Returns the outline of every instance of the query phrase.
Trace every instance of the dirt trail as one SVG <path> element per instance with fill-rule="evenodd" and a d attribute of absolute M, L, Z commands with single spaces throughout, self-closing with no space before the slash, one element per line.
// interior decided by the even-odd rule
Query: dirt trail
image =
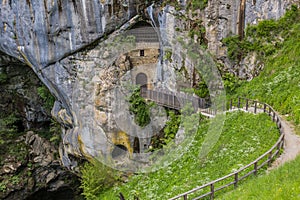
<path fill-rule="evenodd" d="M 300 136 L 296 135 L 294 129 L 293 125 L 292 125 L 281 117 L 282 121 L 281 120 L 284 134 L 285 132 L 284 145 L 284 150 L 282 154 L 272 163 L 272 166 L 267 170 L 270 170 L 276 168 L 280 166 L 286 162 L 290 161 L 296 158 L 296 156 L 300 154 Z"/>

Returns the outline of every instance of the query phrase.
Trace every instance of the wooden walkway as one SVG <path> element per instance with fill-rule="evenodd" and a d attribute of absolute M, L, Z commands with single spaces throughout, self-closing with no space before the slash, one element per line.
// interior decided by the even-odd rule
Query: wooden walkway
<path fill-rule="evenodd" d="M 200 112 L 204 115 L 210 117 L 214 117 L 215 113 L 216 115 L 216 110 L 212 109 L 212 107 L 213 107 L 211 103 L 205 99 L 194 95 L 190 95 L 185 93 L 179 93 L 181 92 L 174 93 L 164 90 L 152 90 L 148 89 L 145 87 L 141 87 L 141 96 L 147 100 L 149 100 L 154 102 L 159 105 L 167 107 L 172 109 L 179 110 L 189 106 L 195 111 L 193 112 Z"/>

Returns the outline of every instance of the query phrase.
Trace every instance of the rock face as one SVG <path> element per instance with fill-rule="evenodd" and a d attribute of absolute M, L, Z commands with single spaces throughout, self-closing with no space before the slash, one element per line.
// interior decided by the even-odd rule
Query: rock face
<path fill-rule="evenodd" d="M 4 0 L 0 1 L 0 52 L 0 59 L 1 63 L 11 62 L 9 55 L 31 67 L 36 74 L 49 89 L 56 99 L 52 113 L 64 127 L 63 138 L 63 148 L 59 151 L 64 165 L 71 167 L 75 163 L 70 160 L 69 155 L 83 156 L 106 156 L 107 149 L 111 148 L 107 142 L 107 138 L 112 140 L 118 131 L 123 138 L 123 131 L 116 129 L 116 124 L 121 122 L 127 133 L 130 128 L 126 125 L 131 124 L 132 118 L 124 121 L 122 114 L 126 113 L 126 107 L 124 91 L 115 89 L 128 83 L 135 83 L 134 78 L 140 73 L 144 71 L 154 82 L 171 90 L 176 90 L 178 78 L 177 72 L 188 74 L 189 79 L 182 82 L 191 86 L 199 77 L 195 76 L 194 69 L 182 51 L 185 47 L 179 41 L 172 42 L 179 34 L 178 29 L 187 32 L 196 28 L 191 21 L 198 21 L 206 30 L 205 37 L 209 51 L 221 62 L 232 71 L 246 71 L 241 77 L 247 77 L 248 69 L 254 68 L 254 64 L 243 69 L 232 66 L 226 55 L 226 49 L 220 41 L 231 34 L 239 34 L 242 38 L 245 27 L 249 24 L 254 24 L 263 19 L 278 18 L 283 15 L 287 7 L 292 3 L 300 3 L 294 0 L 285 1 L 277 0 L 211 0 L 203 11 L 194 11 L 194 14 L 182 10 L 178 12 L 173 8 L 169 6 L 161 8 L 157 0 L 151 7 L 146 1 L 129 0 L 91 1 L 75 1 L 51 0 L 39 1 L 21 0 L 17 2 Z M 143 43 L 143 47 L 136 44 L 131 37 L 119 36 L 123 31 L 132 26 L 142 19 L 152 24 L 159 36 L 159 48 Z M 160 129 L 163 125 L 150 124 L 148 128 L 152 131 Z M 133 142 L 136 135 L 124 139 L 124 143 L 118 144 L 126 147 L 126 141 Z M 151 59 L 143 60 L 138 57 L 145 53 L 151 55 Z M 141 146 L 147 145 L 149 141 L 140 141 Z M 138 131 L 144 131 L 135 126 L 131 126 Z M 183 7 L 187 1 L 180 1 Z M 167 63 L 166 57 L 172 58 Z M 155 53 L 160 49 L 159 56 Z M 186 21 L 180 19 L 183 15 Z M 163 116 L 160 121 L 164 122 Z M 169 56 L 167 50 L 172 54 Z M 144 136 L 149 132 L 145 131 Z"/>
<path fill-rule="evenodd" d="M 0 117 L 6 116 L 10 113 L 14 113 L 19 120 L 17 127 L 19 131 L 22 131 L 34 128 L 39 128 L 46 124 L 50 121 L 49 110 L 47 113 L 47 109 L 44 105 L 44 100 L 37 94 L 40 87 L 42 87 L 42 83 L 40 81 L 34 73 L 29 67 L 17 60 L 9 56 L 2 56 L 3 59 L 0 65 L 0 88 L 1 92 L 0 105 Z"/>
<path fill-rule="evenodd" d="M 79 183 L 76 177 L 71 172 L 67 171 L 62 168 L 58 159 L 58 153 L 51 143 L 30 131 L 24 136 L 20 136 L 14 143 L 15 147 L 11 147 L 19 150 L 16 152 L 3 158 L 2 167 L 0 171 L 1 179 L 1 189 L 0 198 L 3 199 L 69 199 L 74 199 L 77 192 L 79 192 L 73 189 L 78 187 Z"/>
<path fill-rule="evenodd" d="M 208 48 L 216 57 L 223 64 L 231 71 L 243 78 L 249 78 L 253 77 L 252 72 L 255 67 L 255 64 L 250 62 L 244 62 L 240 65 L 232 66 L 232 64 L 229 60 L 226 54 L 226 49 L 220 40 L 231 35 L 243 35 L 245 28 L 249 25 L 257 24 L 259 21 L 269 19 L 279 19 L 292 4 L 300 5 L 300 0 L 289 0 L 285 1 L 281 0 L 231 0 L 213 0 L 208 2 L 208 6 L 204 12 L 205 17 L 203 19 L 206 30 L 206 37 L 208 41 Z M 251 58 L 246 58 L 251 60 L 253 57 Z"/>

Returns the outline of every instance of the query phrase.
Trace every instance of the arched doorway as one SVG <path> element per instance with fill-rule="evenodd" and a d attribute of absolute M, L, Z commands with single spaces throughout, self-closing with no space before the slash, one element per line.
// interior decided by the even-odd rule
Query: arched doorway
<path fill-rule="evenodd" d="M 112 158 L 114 159 L 119 157 L 124 156 L 126 155 L 128 151 L 126 147 L 123 145 L 116 145 L 112 152 Z"/>
<path fill-rule="evenodd" d="M 133 149 L 133 153 L 140 153 L 140 146 L 139 139 L 140 138 L 136 137 L 134 139 Z"/>
<path fill-rule="evenodd" d="M 143 87 L 147 87 L 147 81 L 148 83 L 147 79 L 147 75 L 144 73 L 138 73 L 136 77 L 136 85 L 139 85 Z"/>

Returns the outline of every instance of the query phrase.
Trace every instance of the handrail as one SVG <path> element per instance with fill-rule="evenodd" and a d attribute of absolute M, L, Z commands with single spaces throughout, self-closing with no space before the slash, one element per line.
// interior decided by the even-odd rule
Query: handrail
<path fill-rule="evenodd" d="M 158 104 L 159 105 L 165 106 L 174 109 L 179 110 L 187 103 L 192 103 L 192 106 L 195 111 L 197 111 L 200 109 L 201 113 L 207 114 L 213 116 L 215 115 L 217 111 L 211 108 L 215 107 L 214 106 L 204 98 L 201 98 L 197 96 L 191 95 L 184 93 L 178 93 L 180 92 L 175 93 L 167 91 L 159 90 L 153 90 L 149 89 L 146 87 L 141 87 L 140 94 L 144 99 L 150 100 Z"/>
<path fill-rule="evenodd" d="M 210 195 L 210 199 L 214 199 L 214 193 L 230 186 L 234 184 L 234 187 L 237 187 L 239 181 L 243 179 L 252 174 L 256 175 L 258 170 L 267 164 L 270 166 L 272 159 L 279 154 L 279 151 L 283 148 L 284 138 L 284 131 L 282 130 L 281 119 L 275 111 L 270 105 L 258 101 L 245 98 L 238 97 L 237 108 L 240 109 L 244 108 L 241 104 L 243 103 L 241 100 L 245 99 L 245 111 L 253 112 L 249 110 L 249 103 L 252 101 L 254 104 L 254 113 L 257 113 L 258 109 L 262 109 L 257 105 L 259 104 L 263 105 L 263 112 L 268 114 L 271 118 L 276 124 L 281 134 L 277 141 L 270 149 L 253 161 L 247 165 L 232 173 L 217 179 L 201 186 L 192 189 L 184 193 L 178 195 L 168 200 L 175 200 L 181 198 L 187 200 L 188 195 L 192 194 L 200 190 L 205 188 L 210 187 L 210 192 L 209 192 L 193 199 L 201 199 Z M 219 182 L 229 178 L 234 176 L 234 181 L 221 186 L 219 188 L 215 188 L 214 185 Z M 255 168 L 242 177 L 240 179 L 238 174 L 253 166 Z M 230 100 L 229 110 L 233 110 L 233 100 Z M 262 164 L 258 166 L 258 162 L 267 157 L 267 160 L 262 163 Z M 274 154 L 272 152 L 277 148 Z"/>

